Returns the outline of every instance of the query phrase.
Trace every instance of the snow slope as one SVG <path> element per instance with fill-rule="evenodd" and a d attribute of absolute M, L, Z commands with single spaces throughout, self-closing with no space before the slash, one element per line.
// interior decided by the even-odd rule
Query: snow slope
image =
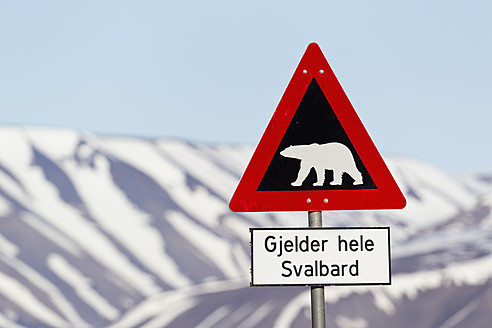
<path fill-rule="evenodd" d="M 307 288 L 249 288 L 249 227 L 307 226 L 307 213 L 232 213 L 228 208 L 228 202 L 252 153 L 253 147 L 238 145 L 209 145 L 169 139 L 158 140 L 103 136 L 66 129 L 2 127 L 0 134 L 0 327 L 291 327 L 309 322 L 309 294 Z M 484 304 L 492 305 L 490 294 L 492 235 L 491 231 L 492 180 L 485 176 L 454 177 L 436 168 L 410 158 L 388 157 L 386 161 L 407 198 L 408 206 L 400 211 L 324 212 L 324 224 L 332 226 L 391 226 L 394 284 L 389 287 L 329 288 L 326 297 L 331 309 L 330 320 L 335 327 L 376 327 L 380 324 L 404 320 L 405 313 L 445 304 L 446 296 L 454 298 L 456 304 L 419 327 L 457 327 L 472 317 L 491 319 L 487 311 L 480 311 Z M 362 310 L 355 314 L 346 309 L 354 306 Z"/>

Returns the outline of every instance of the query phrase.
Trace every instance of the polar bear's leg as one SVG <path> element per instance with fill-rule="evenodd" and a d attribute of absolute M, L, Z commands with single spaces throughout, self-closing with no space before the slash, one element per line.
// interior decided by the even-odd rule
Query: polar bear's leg
<path fill-rule="evenodd" d="M 359 185 L 363 184 L 363 181 L 362 174 L 360 173 L 355 165 L 353 165 L 353 167 L 349 170 L 345 171 L 354 179 L 353 185 Z"/>
<path fill-rule="evenodd" d="M 334 169 L 333 172 L 333 177 L 334 177 L 333 181 L 330 182 L 330 185 L 342 185 L 342 177 L 343 171 Z"/>
<path fill-rule="evenodd" d="M 305 162 L 307 161 L 301 160 L 301 164 L 300 167 L 296 181 L 292 182 L 291 185 L 294 186 L 301 186 L 304 181 L 308 175 L 310 171 L 313 166 L 308 163 Z"/>
<path fill-rule="evenodd" d="M 363 181 L 361 173 L 357 170 L 353 171 L 354 172 L 349 173 L 352 177 L 355 180 L 353 184 L 355 185 L 359 185 L 363 184 Z"/>
<path fill-rule="evenodd" d="M 325 167 L 321 166 L 315 166 L 315 170 L 317 175 L 317 180 L 314 184 L 313 182 L 313 186 L 323 186 L 325 179 Z"/>

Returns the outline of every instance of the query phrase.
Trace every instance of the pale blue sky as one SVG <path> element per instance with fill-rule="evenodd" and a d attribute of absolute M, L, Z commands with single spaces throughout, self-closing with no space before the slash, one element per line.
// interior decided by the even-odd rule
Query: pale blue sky
<path fill-rule="evenodd" d="M 453 172 L 492 171 L 492 119 L 490 99 L 492 92 L 492 5 L 487 0 L 449 1 L 201 1 L 1 1 L 0 7 L 0 123 L 67 127 L 108 134 L 154 137 L 175 137 L 201 141 L 257 144 L 308 44 L 313 41 L 318 43 L 379 150 L 383 154 L 400 154 L 418 158 Z"/>

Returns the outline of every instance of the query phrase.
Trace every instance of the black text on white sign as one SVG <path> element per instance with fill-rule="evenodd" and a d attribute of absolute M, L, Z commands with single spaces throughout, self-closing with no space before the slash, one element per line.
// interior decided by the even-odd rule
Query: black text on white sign
<path fill-rule="evenodd" d="M 274 228 L 270 229 L 258 228 L 251 228 L 251 286 L 313 285 L 387 285 L 391 283 L 389 227 L 354 228 Z"/>

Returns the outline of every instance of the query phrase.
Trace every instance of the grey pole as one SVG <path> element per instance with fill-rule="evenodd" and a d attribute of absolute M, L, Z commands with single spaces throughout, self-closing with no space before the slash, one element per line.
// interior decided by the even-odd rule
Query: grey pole
<path fill-rule="evenodd" d="M 325 305 L 324 290 L 324 286 L 311 286 L 311 304 L 312 326 L 314 328 L 325 328 Z M 315 228 L 322 227 L 322 216 L 321 211 L 308 211 L 309 228 Z"/>

